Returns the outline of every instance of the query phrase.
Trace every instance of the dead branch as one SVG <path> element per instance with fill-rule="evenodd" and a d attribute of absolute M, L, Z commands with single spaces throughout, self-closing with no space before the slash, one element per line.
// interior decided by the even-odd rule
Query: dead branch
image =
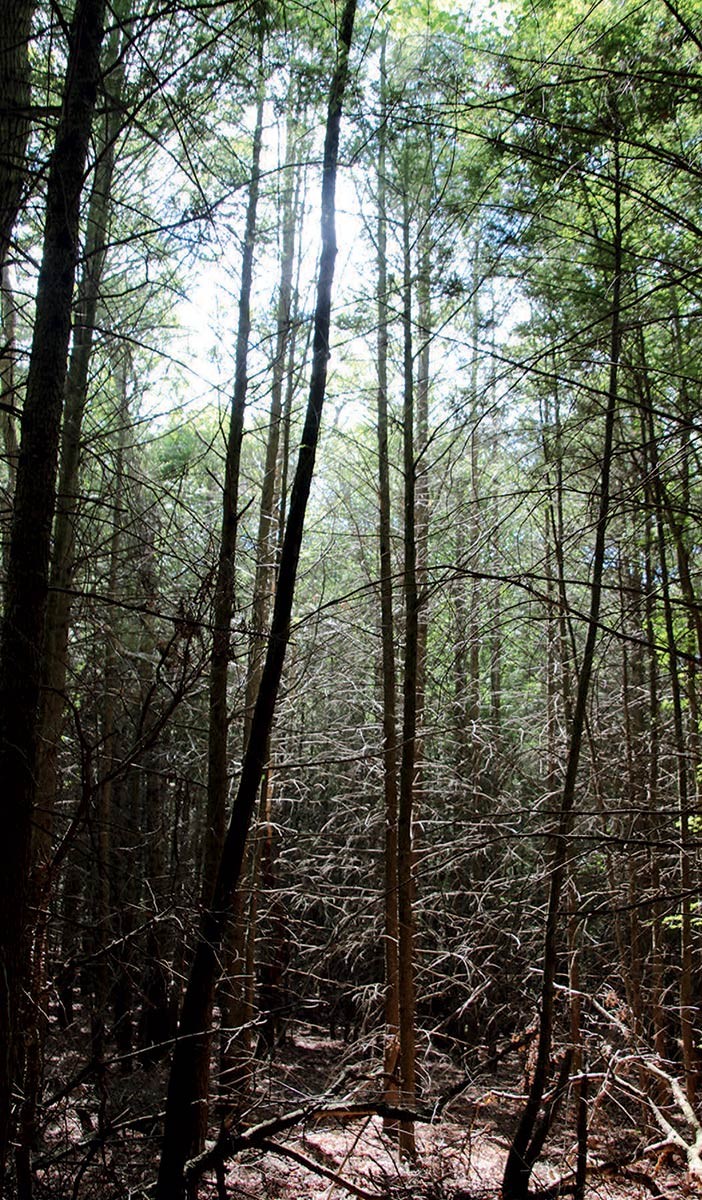
<path fill-rule="evenodd" d="M 289 1158 L 311 1172 L 327 1179 L 363 1200 L 379 1200 L 380 1193 L 367 1191 L 328 1168 L 290 1147 L 271 1141 L 267 1140 L 262 1143 L 260 1148 L 270 1153 Z"/>
<path fill-rule="evenodd" d="M 692 1140 L 686 1140 L 665 1115 L 652 1098 L 628 1080 L 622 1079 L 615 1074 L 618 1084 L 642 1103 L 648 1104 L 657 1123 L 665 1136 L 664 1143 L 679 1148 L 685 1155 L 689 1174 L 698 1177 L 702 1176 L 702 1127 L 678 1079 L 658 1066 L 645 1059 L 632 1056 L 627 1061 L 633 1061 L 667 1084 L 680 1112 L 693 1134 Z"/>
<path fill-rule="evenodd" d="M 234 1112 L 224 1118 L 219 1134 L 215 1142 L 186 1164 L 184 1174 L 189 1186 L 206 1172 L 221 1166 L 226 1161 L 248 1150 L 260 1149 L 273 1137 L 307 1121 L 336 1120 L 354 1120 L 362 1117 L 377 1116 L 394 1120 L 409 1120 L 430 1123 L 434 1120 L 434 1112 L 395 1107 L 380 1101 L 331 1105 L 318 1102 L 267 1120 L 237 1134 L 231 1133 L 236 1116 Z"/>

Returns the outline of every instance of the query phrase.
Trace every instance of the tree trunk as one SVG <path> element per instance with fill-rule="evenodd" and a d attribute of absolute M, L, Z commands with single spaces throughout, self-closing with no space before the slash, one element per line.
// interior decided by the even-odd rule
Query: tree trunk
<path fill-rule="evenodd" d="M 18 451 L 18 446 L 15 420 L 16 398 L 15 371 L 16 341 L 16 315 L 11 270 L 8 264 L 2 268 L 1 283 L 1 330 L 2 346 L 0 351 L 0 426 L 2 433 L 2 443 L 7 471 L 7 482 L 2 491 L 2 566 L 6 573 L 9 552 L 9 536 L 14 498 Z"/>
<path fill-rule="evenodd" d="M 289 346 L 297 225 L 299 217 L 298 188 L 299 171 L 294 165 L 295 133 L 298 115 L 292 85 L 289 91 L 289 108 L 281 206 L 282 246 L 276 325 L 276 344 L 272 367 L 271 399 L 259 514 L 254 585 L 249 626 L 249 647 L 245 695 L 243 752 L 248 741 L 255 702 L 260 682 L 276 572 L 276 497 L 286 360 Z M 221 1079 L 225 1093 L 245 1091 L 253 1062 L 254 971 L 257 904 L 256 892 L 259 885 L 260 846 L 258 841 L 247 853 L 250 900 L 245 911 L 235 912 L 227 938 L 227 982 L 220 995 L 222 1025 Z"/>
<path fill-rule="evenodd" d="M 0 273 L 7 264 L 10 241 L 20 207 L 25 178 L 27 144 L 30 130 L 30 70 L 28 53 L 31 23 L 35 5 L 34 0 L 4 0 L 0 8 Z"/>
<path fill-rule="evenodd" d="M 673 709 L 674 742 L 676 755 L 680 844 L 680 963 L 679 1008 L 682 1052 L 686 1094 L 690 1104 L 694 1105 L 696 1092 L 697 1056 L 694 1044 L 694 1004 L 692 974 L 692 915 L 693 911 L 691 846 L 690 841 L 690 811 L 688 777 L 688 760 L 684 729 L 682 696 L 666 543 L 665 538 L 663 493 L 653 412 L 650 406 L 647 412 L 649 447 L 656 504 L 655 513 L 660 580 L 660 589 L 662 595 Z"/>
<path fill-rule="evenodd" d="M 228 792 L 228 741 L 229 719 L 227 692 L 231 643 L 231 625 L 235 601 L 235 561 L 239 517 L 238 508 L 240 464 L 248 381 L 248 361 L 250 326 L 250 309 L 260 176 L 260 162 L 263 128 L 264 97 L 262 67 L 263 44 L 262 35 L 259 50 L 258 95 L 243 249 L 235 362 L 235 379 L 228 435 L 220 543 L 213 609 L 214 625 L 210 671 L 209 700 L 207 814 L 202 881 L 202 901 L 204 908 L 211 903 L 218 862 L 225 835 Z M 209 1076 L 209 1055 L 202 1055 L 199 1085 L 199 1124 L 191 1149 L 192 1154 L 202 1148 L 207 1128 Z M 227 1023 L 227 998 L 225 994 L 222 999 L 224 1023 Z M 226 954 L 229 939 L 225 942 L 225 959 L 230 965 L 232 956 Z"/>
<path fill-rule="evenodd" d="M 37 794 L 41 801 L 34 836 L 35 870 L 41 875 L 46 875 L 51 848 L 51 837 L 57 788 L 57 760 L 65 702 L 65 693 L 72 600 L 71 590 L 75 568 L 76 500 L 79 488 L 80 449 L 83 420 L 88 398 L 89 378 L 98 306 L 106 255 L 114 160 L 114 144 L 121 118 L 118 112 L 122 75 L 120 71 L 118 85 L 98 136 L 98 155 L 88 211 L 84 253 L 84 266 L 79 286 L 73 326 L 73 338 L 66 381 L 56 509 L 45 634 L 44 667 L 40 705 L 40 740 L 37 771 Z M 117 55 L 117 46 L 113 42 L 108 61 Z"/>
<path fill-rule="evenodd" d="M 231 622 L 234 609 L 235 563 L 238 516 L 239 475 L 248 379 L 248 353 L 250 329 L 250 307 L 259 187 L 263 116 L 263 93 L 260 85 L 252 153 L 252 166 L 245 226 L 235 363 L 235 380 L 228 433 L 220 545 L 213 608 L 214 627 L 210 673 L 207 808 L 207 822 L 204 851 L 202 900 L 205 907 L 211 902 L 218 863 L 225 834 L 228 780 L 228 716 L 227 691 L 231 638 Z"/>
<path fill-rule="evenodd" d="M 403 452 L 404 474 L 404 570 L 405 633 L 403 700 L 402 747 L 398 812 L 398 885 L 400 1064 L 400 1102 L 403 1107 L 414 1107 L 416 1093 L 414 943 L 414 871 L 412 837 L 417 711 L 418 617 L 416 522 L 416 466 L 414 436 L 414 390 L 412 336 L 412 286 L 409 200 L 406 187 L 403 198 L 403 253 L 404 407 Z M 414 1124 L 410 1121 L 401 1121 L 399 1136 L 400 1157 L 412 1159 L 416 1154 Z"/>
<path fill-rule="evenodd" d="M 567 875 L 569 837 L 597 633 L 601 599 L 607 526 L 610 506 L 610 478 L 614 429 L 618 392 L 618 374 L 621 338 L 620 323 L 622 244 L 621 237 L 621 193 L 618 143 L 615 138 L 614 218 L 613 265 L 609 380 L 597 521 L 586 638 L 579 674 L 557 830 L 553 842 L 543 958 L 539 1032 L 536 1062 L 528 1098 L 510 1147 L 503 1180 L 503 1200 L 527 1200 L 531 1173 L 543 1139 L 534 1131 L 549 1076 L 554 1018 L 555 980 L 558 957 L 558 931 L 561 896 Z"/>
<path fill-rule="evenodd" d="M 170 1017 L 168 972 L 165 958 L 169 948 L 164 944 L 163 929 L 157 923 L 157 917 L 167 903 L 165 884 L 166 874 L 166 822 L 161 773 L 153 750 L 146 764 L 146 782 L 143 824 L 145 843 L 145 876 L 149 893 L 153 897 L 154 907 L 146 936 L 145 961 L 140 988 L 142 1000 L 138 1026 L 138 1034 L 142 1062 L 147 1066 L 164 1056 L 166 1042 L 173 1034 Z"/>
<path fill-rule="evenodd" d="M 34 1139 L 46 1030 L 45 963 L 49 898 L 55 883 L 51 866 L 51 843 L 58 784 L 57 763 L 64 709 L 73 568 L 80 440 L 83 414 L 87 400 L 89 369 L 100 286 L 106 250 L 109 201 L 114 163 L 114 140 L 117 129 L 116 108 L 112 107 L 105 116 L 88 213 L 83 267 L 73 327 L 73 342 L 66 381 L 57 502 L 45 629 L 42 688 L 40 697 L 37 772 L 37 806 L 32 838 L 32 902 L 38 916 L 31 947 L 33 1005 L 27 1035 L 27 1057 L 23 1090 L 21 1142 L 16 1153 L 18 1180 L 23 1179 L 24 1195 L 31 1194 L 30 1153 Z M 109 57 L 114 58 L 117 46 L 113 41 Z"/>
<path fill-rule="evenodd" d="M 275 579 L 275 557 L 276 537 L 275 504 L 286 360 L 290 340 L 294 266 L 296 247 L 296 233 L 299 216 L 296 181 L 299 174 L 294 162 L 296 147 L 294 134 L 298 117 L 291 88 L 289 99 L 291 109 L 287 125 L 286 152 L 283 174 L 284 181 L 281 202 L 282 237 L 280 275 L 276 320 L 276 345 L 272 367 L 271 400 L 259 515 L 256 557 L 256 570 L 250 623 L 250 643 L 246 685 L 244 749 L 249 736 L 251 721 L 263 665 L 265 643 Z"/>
<path fill-rule="evenodd" d="M 112 526 L 109 539 L 109 554 L 106 593 L 110 606 L 105 626 L 104 657 L 100 730 L 99 775 L 93 829 L 95 852 L 92 862 L 91 888 L 93 919 L 87 930 L 87 953 L 93 958 L 92 975 L 91 1031 L 93 1059 L 100 1067 L 103 1062 L 110 989 L 110 961 L 104 951 L 114 932 L 115 901 L 114 856 L 112 845 L 113 827 L 118 827 L 117 811 L 122 805 L 122 793 L 127 781 L 115 778 L 120 732 L 118 706 L 121 689 L 119 666 L 121 652 L 119 623 L 120 611 L 116 606 L 124 536 L 125 465 L 129 419 L 126 349 L 115 365 L 117 396 L 117 444 L 114 451 L 114 482 L 111 496 Z"/>
<path fill-rule="evenodd" d="M 5 1165 L 10 1127 L 11 1086 L 16 1066 L 19 998 L 22 986 L 33 812 L 35 804 L 38 707 L 57 461 L 78 241 L 80 200 L 99 76 L 100 49 L 103 33 L 104 0 L 78 0 L 74 11 L 61 116 L 50 161 L 43 255 L 38 285 L 35 322 L 24 410 L 6 588 L 6 605 L 0 647 L 0 776 L 3 780 L 5 835 L 0 853 L 0 1007 L 4 1014 L 0 1047 L 0 1173 Z"/>
<path fill-rule="evenodd" d="M 378 133 L 377 303 L 378 308 L 377 361 L 377 408 L 380 592 L 383 706 L 383 780 L 385 823 L 385 853 L 384 956 L 385 978 L 384 1014 L 385 1022 L 384 1070 L 384 1097 L 388 1104 L 397 1105 L 399 1098 L 398 1078 L 399 1058 L 398 930 L 397 859 L 397 764 L 396 689 L 393 608 L 393 570 L 391 548 L 391 518 L 388 440 L 388 392 L 387 369 L 388 348 L 387 245 L 385 113 L 386 103 L 386 39 L 383 35 L 380 64 L 380 99 L 381 109 Z M 386 1133 L 396 1130 L 396 1123 L 385 1119 Z"/>
<path fill-rule="evenodd" d="M 340 19 L 338 60 L 331 84 L 324 150 L 322 190 L 322 245 L 314 322 L 313 361 L 307 412 L 302 436 L 283 545 L 267 652 L 237 793 L 214 886 L 212 903 L 203 915 L 200 935 L 189 974 L 169 1080 L 163 1143 L 156 1194 L 157 1200 L 181 1200 L 185 1191 L 185 1165 L 199 1125 L 197 1114 L 202 1063 L 208 1052 L 212 1003 L 219 949 L 241 873 L 248 830 L 257 799 L 286 652 L 305 514 L 313 473 L 326 384 L 332 287 L 336 252 L 335 221 L 335 188 L 341 113 L 356 6 L 355 0 L 347 0 Z"/>

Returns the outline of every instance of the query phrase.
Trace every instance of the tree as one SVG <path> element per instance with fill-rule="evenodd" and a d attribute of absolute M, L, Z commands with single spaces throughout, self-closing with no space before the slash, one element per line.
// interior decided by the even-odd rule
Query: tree
<path fill-rule="evenodd" d="M 338 59 L 330 87 L 322 176 L 322 250 L 319 271 L 310 393 L 282 549 L 268 648 L 236 796 L 209 905 L 205 911 L 185 993 L 169 1081 L 164 1136 L 157 1195 L 163 1200 L 184 1194 L 184 1167 L 194 1141 L 201 1059 L 207 1052 L 217 955 L 240 876 L 248 832 L 264 767 L 288 637 L 304 520 L 313 471 L 326 384 L 332 287 L 336 252 L 334 206 L 340 122 L 355 15 L 355 0 L 347 0 L 340 23 Z"/>
<path fill-rule="evenodd" d="M 2 113 L 0 120 L 0 192 L 2 199 L 0 210 L 0 270 L 5 270 L 13 230 L 19 211 L 26 182 L 26 151 L 30 128 L 30 99 L 29 45 L 31 24 L 35 5 L 33 0 L 5 0 L 0 15 L 0 93 Z"/>
<path fill-rule="evenodd" d="M 457 1090 L 501 1067 L 513 1075 L 503 1100 L 517 1127 L 503 1190 L 522 1197 L 557 1120 L 578 1147 L 560 1189 L 586 1195 L 589 1139 L 604 1141 L 627 1106 L 630 1128 L 659 1130 L 699 1173 L 695 1004 L 700 738 L 699 382 L 699 47 L 692 24 L 677 6 L 513 4 L 497 29 L 486 15 L 402 0 L 364 10 L 338 147 L 330 108 L 318 325 L 314 325 L 314 173 L 335 54 L 337 101 L 348 59 L 325 6 L 285 11 L 259 9 L 206 1 L 117 11 L 105 53 L 85 175 L 59 472 L 40 666 L 31 806 L 32 848 L 24 906 L 23 1009 L 16 1008 L 14 1179 L 18 1196 L 140 1190 L 155 1172 L 154 1114 L 162 1109 L 160 1060 L 173 1055 L 159 1194 L 184 1194 L 214 1167 L 223 1194 L 227 1159 L 250 1147 L 310 1160 L 291 1132 L 326 1092 L 343 1095 L 345 1120 L 374 1111 L 411 1159 L 417 1121 L 444 1113 Z M 1 363 L 4 511 L 18 522 L 29 490 L 14 499 L 16 444 L 32 344 L 41 217 L 59 116 L 73 4 L 40 3 L 32 25 L 33 95 L 19 215 L 10 234 Z M 328 376 L 331 168 L 338 153 L 351 186 L 340 188 L 335 353 Z M 436 1183 L 423 1153 L 408 1167 L 417 1195 Z M 314 333 L 311 406 L 304 422 L 306 359 Z M 317 447 L 321 395 L 334 416 Z M 302 1106 L 284 1112 L 292 1070 Z M 214 1038 L 220 1038 L 219 1075 L 208 1080 Z M 19 593 L 8 542 L 9 600 Z M 200 1154 L 203 1136 L 218 1118 L 221 1132 Z M 19 672 L 4 707 L 24 698 Z M 296 473 L 289 448 L 302 439 Z"/>
<path fill-rule="evenodd" d="M 48 583 L 50 533 L 55 501 L 55 485 L 64 382 L 66 371 L 80 204 L 93 111 L 97 97 L 104 12 L 103 0 L 80 0 L 74 12 L 61 115 L 50 163 L 43 255 L 31 358 L 24 406 L 0 651 L 0 762 L 5 783 L 5 812 L 9 833 L 2 850 L 0 899 L 5 915 L 0 944 L 0 1000 L 7 1016 L 0 1055 L 0 1167 L 4 1168 L 10 1129 L 10 1095 L 17 1064 L 20 995 L 23 977 L 32 822 L 34 805 L 39 691 L 41 677 L 43 629 Z"/>

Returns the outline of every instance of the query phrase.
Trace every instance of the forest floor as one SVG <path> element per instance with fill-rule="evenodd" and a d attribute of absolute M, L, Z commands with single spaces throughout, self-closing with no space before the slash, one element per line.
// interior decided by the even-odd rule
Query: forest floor
<path fill-rule="evenodd" d="M 520 1109 L 520 1079 L 508 1064 L 503 1072 L 472 1083 L 451 1102 L 436 1124 L 416 1124 L 417 1160 L 412 1166 L 400 1166 L 394 1144 L 384 1136 L 381 1118 L 373 1116 L 354 1120 L 320 1120 L 302 1130 L 296 1129 L 282 1144 L 332 1172 L 363 1194 L 389 1200 L 498 1200 L 507 1151 Z M 593 1169 L 586 1193 L 587 1200 L 635 1200 L 652 1196 L 662 1200 L 702 1196 L 702 1186 L 683 1171 L 682 1164 L 667 1157 L 637 1157 L 637 1148 L 642 1145 L 640 1132 L 624 1123 L 622 1111 L 608 1112 L 606 1104 L 599 1106 L 590 1127 L 589 1148 Z M 345 1099 L 354 1104 L 377 1095 L 377 1076 L 364 1070 L 358 1048 L 300 1031 L 286 1047 L 281 1061 L 269 1068 L 268 1087 L 270 1097 L 288 1095 L 293 1106 L 329 1089 L 335 1097 L 342 1089 Z M 231 1196 L 257 1200 L 336 1200 L 352 1193 L 328 1178 L 318 1176 L 282 1155 L 267 1154 L 231 1165 L 227 1178 Z M 575 1163 L 575 1141 L 560 1124 L 555 1128 L 548 1153 L 533 1174 L 533 1191 L 546 1193 L 562 1180 L 565 1197 Z M 431 1095 L 438 1100 L 457 1086 L 464 1076 L 449 1061 L 433 1052 L 425 1063 L 427 1077 L 431 1076 Z M 618 1164 L 617 1168 L 602 1169 L 603 1164 Z"/>
<path fill-rule="evenodd" d="M 393 1143 L 384 1134 L 380 1116 L 318 1115 L 275 1137 L 275 1148 L 250 1150 L 227 1163 L 226 1196 L 234 1200 L 341 1200 L 354 1195 L 366 1200 L 499 1200 L 502 1173 L 524 1086 L 513 1063 L 506 1062 L 497 1074 L 479 1076 L 448 1103 L 435 1123 L 417 1124 L 417 1160 L 410 1166 L 399 1164 Z M 165 1069 L 108 1072 L 108 1077 L 80 1079 L 80 1066 L 67 1050 L 60 1067 L 60 1078 L 80 1080 L 56 1106 L 44 1129 L 43 1145 L 36 1159 L 36 1200 L 138 1200 L 147 1196 L 157 1168 L 161 1103 L 165 1088 Z M 289 1035 L 273 1061 L 259 1064 L 255 1091 L 241 1124 L 246 1127 L 314 1103 L 337 1110 L 378 1100 L 377 1049 L 362 1041 L 346 1044 L 299 1025 Z M 679 1157 L 644 1153 L 643 1135 L 623 1109 L 605 1098 L 592 1107 L 589 1134 L 589 1175 L 586 1200 L 679 1200 L 702 1196 L 701 1182 L 686 1175 Z M 533 1180 L 535 1194 L 568 1196 L 573 1180 L 575 1142 L 570 1118 L 557 1122 Z M 439 1101 L 465 1078 L 448 1058 L 428 1049 L 421 1072 L 427 1085 L 424 1103 Z M 216 1200 L 218 1193 L 213 1179 L 202 1179 L 201 1200 Z"/>

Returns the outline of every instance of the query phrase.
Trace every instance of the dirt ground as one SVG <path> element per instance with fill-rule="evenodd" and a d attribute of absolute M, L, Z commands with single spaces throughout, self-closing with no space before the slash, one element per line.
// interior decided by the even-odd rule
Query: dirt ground
<path fill-rule="evenodd" d="M 472 1083 L 451 1103 L 435 1123 L 417 1125 L 417 1160 L 411 1165 L 399 1164 L 394 1142 L 384 1134 L 382 1119 L 373 1115 L 357 1120 L 317 1119 L 279 1140 L 280 1152 L 254 1153 L 229 1165 L 227 1185 L 231 1197 L 265 1200 L 332 1200 L 353 1194 L 385 1200 L 498 1200 L 505 1161 L 520 1105 L 518 1083 L 507 1067 L 504 1074 Z M 643 1140 L 637 1129 L 616 1120 L 617 1106 L 597 1103 L 594 1108 L 589 1141 L 592 1164 L 586 1200 L 638 1200 L 644 1197 L 673 1200 L 702 1195 L 701 1182 L 687 1177 L 679 1157 L 639 1154 Z M 377 1076 L 362 1069 L 355 1049 L 301 1030 L 286 1048 L 284 1059 L 258 1080 L 259 1093 L 272 1099 L 276 1093 L 293 1106 L 329 1091 L 333 1103 L 340 1094 L 350 1103 L 377 1096 Z M 575 1164 L 575 1139 L 562 1121 L 555 1129 L 546 1154 L 533 1175 L 533 1191 L 567 1196 Z M 432 1098 L 439 1098 L 462 1080 L 460 1071 L 435 1055 L 424 1064 L 426 1081 L 431 1077 Z M 287 1150 L 310 1161 L 309 1169 L 287 1156 Z M 337 1177 L 315 1175 L 313 1164 Z"/>
<path fill-rule="evenodd" d="M 476 1072 L 472 1082 L 445 1106 L 439 1120 L 417 1125 L 417 1158 L 413 1164 L 399 1164 L 394 1141 L 384 1134 L 382 1118 L 316 1115 L 276 1138 L 266 1149 L 249 1150 L 228 1162 L 219 1190 L 213 1177 L 202 1179 L 200 1200 L 302 1200 L 342 1200 L 353 1195 L 365 1200 L 498 1200 L 505 1159 L 520 1106 L 523 1082 L 507 1059 L 497 1075 Z M 147 1200 L 157 1170 L 161 1108 L 165 1091 L 165 1067 L 151 1070 L 109 1068 L 106 1076 L 80 1078 L 80 1061 L 65 1047 L 60 1064 L 52 1062 L 53 1105 L 47 1106 L 42 1141 L 36 1156 L 36 1200 Z M 243 1128 L 315 1102 L 337 1109 L 379 1100 L 379 1048 L 369 1042 L 346 1045 L 306 1027 L 297 1027 L 272 1062 L 260 1063 L 248 1111 L 241 1115 Z M 636 1127 L 636 1114 L 612 1096 L 598 1096 L 590 1108 L 588 1200 L 679 1200 L 702 1196 L 700 1181 L 687 1175 L 680 1155 L 646 1153 L 646 1132 Z M 575 1162 L 573 1123 L 567 1107 L 552 1132 L 533 1180 L 534 1194 L 568 1196 Z M 448 1060 L 427 1047 L 419 1069 L 424 1088 L 421 1104 L 427 1111 L 466 1077 Z M 62 1081 L 67 1095 L 55 1100 Z"/>

